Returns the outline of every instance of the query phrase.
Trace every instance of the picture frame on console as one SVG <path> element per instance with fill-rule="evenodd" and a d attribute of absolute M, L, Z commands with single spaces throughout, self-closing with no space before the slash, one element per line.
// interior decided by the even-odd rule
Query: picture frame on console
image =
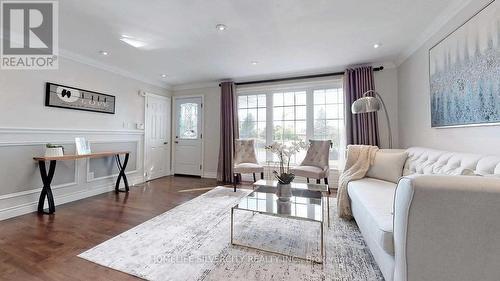
<path fill-rule="evenodd" d="M 77 137 L 76 139 L 75 137 L 75 142 L 77 155 L 86 155 L 91 154 L 91 151 L 90 146 L 86 139 L 82 137 Z"/>
<path fill-rule="evenodd" d="M 431 127 L 436 128 L 493 125 L 500 125 L 500 10 L 498 6 L 498 0 L 494 0 L 468 20 L 432 47 L 429 51 L 429 71 L 431 118 Z"/>

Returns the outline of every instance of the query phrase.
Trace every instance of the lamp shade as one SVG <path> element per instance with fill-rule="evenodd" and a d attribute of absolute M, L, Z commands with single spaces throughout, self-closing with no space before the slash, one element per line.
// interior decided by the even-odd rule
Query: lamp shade
<path fill-rule="evenodd" d="M 360 98 L 353 102 L 352 107 L 351 105 L 351 110 L 353 114 L 375 112 L 381 109 L 380 103 L 378 99 L 374 97 L 366 96 L 368 97 L 364 97 Z"/>

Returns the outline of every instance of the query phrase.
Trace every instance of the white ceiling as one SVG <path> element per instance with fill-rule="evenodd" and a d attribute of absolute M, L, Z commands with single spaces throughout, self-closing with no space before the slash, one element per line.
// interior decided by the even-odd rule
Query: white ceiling
<path fill-rule="evenodd" d="M 143 80 L 171 85 L 219 80 L 225 78 L 243 79 L 252 77 L 277 76 L 294 73 L 319 73 L 332 70 L 339 70 L 348 65 L 364 63 L 393 63 L 405 52 L 414 46 L 438 19 L 442 19 L 444 14 L 462 5 L 465 0 L 248 0 L 82 0 L 59 0 L 59 42 L 62 55 L 89 61 L 112 70 L 138 77 Z M 133 36 L 148 43 L 147 47 L 138 50 L 118 40 L 122 34 Z M 215 27 L 219 23 L 227 24 L 228 30 L 220 32 Z M 376 49 L 372 48 L 374 43 L 381 43 L 383 47 Z M 99 55 L 100 50 L 109 51 L 109 56 Z M 160 76 L 163 72 L 169 76 L 164 80 Z M 258 65 L 252 65 L 250 61 L 259 61 Z"/>

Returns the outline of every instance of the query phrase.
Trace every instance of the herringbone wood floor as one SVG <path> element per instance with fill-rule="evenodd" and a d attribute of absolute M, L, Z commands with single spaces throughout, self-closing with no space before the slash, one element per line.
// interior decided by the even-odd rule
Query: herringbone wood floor
<path fill-rule="evenodd" d="M 217 182 L 212 179 L 204 179 L 185 177 L 165 177 L 131 189 L 128 194 L 110 192 L 63 205 L 56 206 L 56 213 L 52 215 L 41 215 L 33 213 L 0 222 L 0 280 L 139 280 L 123 273 L 97 265 L 77 257 L 78 254 L 131 228 L 208 191 L 208 189 L 188 192 L 178 192 L 184 190 L 217 186 Z"/>
<path fill-rule="evenodd" d="M 97 245 L 139 224 L 148 220 L 208 191 L 207 187 L 217 187 L 217 182 L 213 179 L 205 179 L 186 177 L 175 177 L 171 176 L 152 181 L 131 189 L 129 194 L 110 192 L 59 206 L 56 199 L 56 213 L 52 215 L 40 215 L 36 213 L 32 213 L 0 222 L 0 280 L 91 280 L 95 281 L 108 280 L 139 280 L 139 279 L 121 272 L 95 264 L 77 257 L 80 253 Z M 244 188 L 251 188 L 247 184 Z"/>

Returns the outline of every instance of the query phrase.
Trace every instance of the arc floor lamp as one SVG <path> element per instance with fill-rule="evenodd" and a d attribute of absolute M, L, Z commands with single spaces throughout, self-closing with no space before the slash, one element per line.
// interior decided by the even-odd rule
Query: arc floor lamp
<path fill-rule="evenodd" d="M 375 90 L 370 90 L 364 93 L 363 93 L 362 97 L 353 102 L 351 109 L 352 113 L 355 114 L 365 113 L 376 112 L 383 108 L 386 116 L 388 128 L 389 142 L 389 148 L 393 148 L 392 139 L 392 134 L 389 116 L 386 106 L 381 96 Z M 373 96 L 369 96 L 370 93 L 373 93 Z"/>

